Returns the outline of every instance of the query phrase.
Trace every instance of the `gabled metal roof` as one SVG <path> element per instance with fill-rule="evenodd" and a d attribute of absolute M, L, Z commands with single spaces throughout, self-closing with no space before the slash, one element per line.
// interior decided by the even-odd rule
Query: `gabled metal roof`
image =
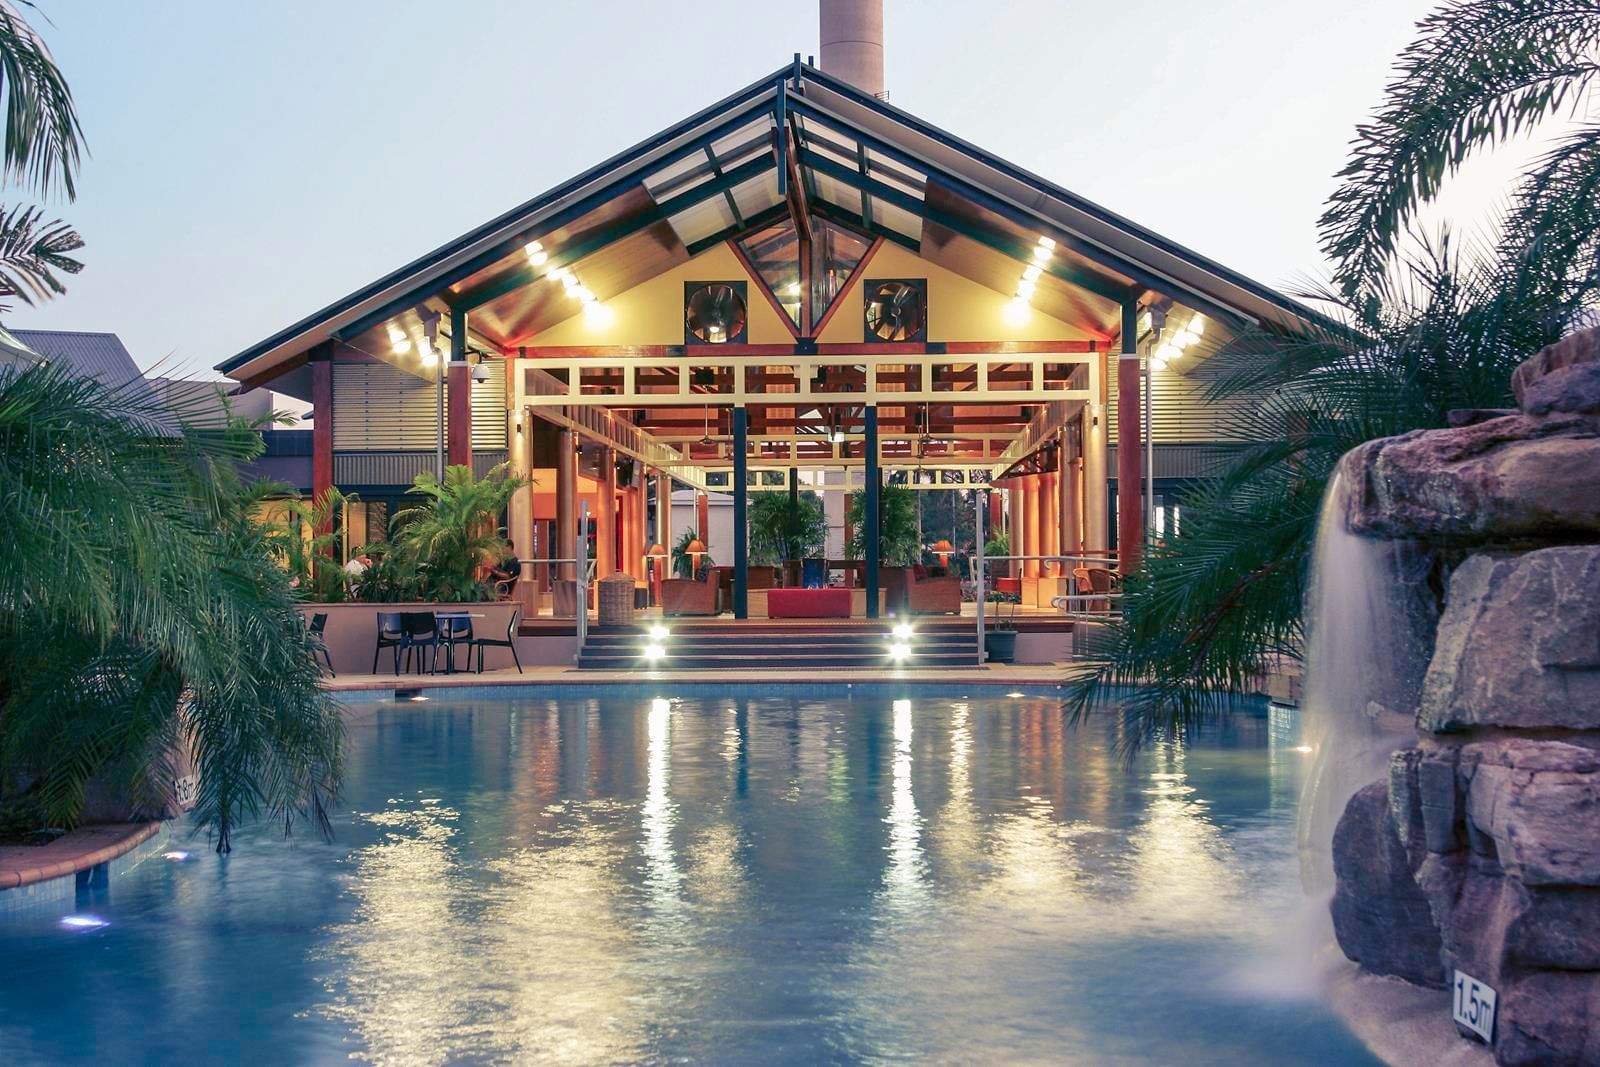
<path fill-rule="evenodd" d="M 1284 296 L 798 61 L 286 328 L 217 366 L 240 380 L 265 380 L 302 361 L 312 345 L 331 339 L 388 350 L 383 332 L 414 332 L 418 305 L 470 310 L 473 332 L 487 344 L 509 347 L 578 311 L 558 287 L 534 285 L 554 266 L 571 268 L 603 300 L 660 273 L 716 243 L 764 228 L 800 209 L 893 241 L 980 283 L 1008 290 L 1039 237 L 1054 240 L 1057 252 L 1036 293 L 1041 310 L 1108 339 L 1120 330 L 1124 303 L 1154 299 L 1173 300 L 1235 327 L 1253 321 L 1295 331 L 1320 318 Z M 523 252 L 536 239 L 548 260 L 536 266 Z"/>

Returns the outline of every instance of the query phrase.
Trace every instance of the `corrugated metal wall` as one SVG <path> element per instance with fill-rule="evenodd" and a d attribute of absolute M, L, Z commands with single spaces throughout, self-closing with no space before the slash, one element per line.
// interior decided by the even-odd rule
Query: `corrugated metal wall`
<path fill-rule="evenodd" d="M 475 453 L 481 450 L 507 450 L 506 360 L 486 360 L 477 365 L 486 369 L 489 376 L 485 381 L 471 383 L 470 402 L 472 417 L 472 447 Z"/>
<path fill-rule="evenodd" d="M 334 416 L 333 421 L 333 449 L 340 452 L 367 451 L 392 452 L 433 449 L 438 433 L 436 385 L 386 362 L 335 363 L 333 369 Z M 494 359 L 483 364 L 489 371 L 488 380 L 471 384 L 472 441 L 473 449 L 506 449 L 505 362 Z"/>
<path fill-rule="evenodd" d="M 424 451 L 374 451 L 336 452 L 334 456 L 334 482 L 342 487 L 361 486 L 384 486 L 409 487 L 419 473 L 435 471 L 436 451 Z M 489 470 L 507 459 L 507 450 L 474 450 L 472 467 L 480 478 Z"/>
<path fill-rule="evenodd" d="M 1183 375 L 1169 370 L 1156 371 L 1153 376 L 1151 419 L 1153 440 L 1156 444 L 1240 440 L 1238 436 L 1229 432 L 1230 415 L 1248 407 L 1254 402 L 1247 398 L 1236 398 L 1221 404 L 1204 399 L 1219 373 L 1203 362 Z M 1114 354 L 1110 362 L 1110 383 L 1108 405 L 1110 441 L 1114 444 L 1117 438 L 1117 415 L 1116 360 Z"/>

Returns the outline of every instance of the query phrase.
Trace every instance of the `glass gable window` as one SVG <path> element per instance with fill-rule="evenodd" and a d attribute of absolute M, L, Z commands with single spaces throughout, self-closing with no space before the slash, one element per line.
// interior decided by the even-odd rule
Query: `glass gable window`
<path fill-rule="evenodd" d="M 802 295 L 798 237 L 791 221 L 787 220 L 740 240 L 740 247 L 762 281 L 797 328 L 801 324 Z"/>
<path fill-rule="evenodd" d="M 861 261 L 870 245 L 867 239 L 849 230 L 813 216 L 810 273 L 812 330 L 819 324 L 829 307 L 844 287 L 852 272 Z"/>

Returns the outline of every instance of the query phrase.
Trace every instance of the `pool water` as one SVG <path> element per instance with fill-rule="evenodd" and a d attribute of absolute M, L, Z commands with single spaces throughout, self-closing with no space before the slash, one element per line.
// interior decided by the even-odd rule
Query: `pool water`
<path fill-rule="evenodd" d="M 333 843 L 260 826 L 241 833 L 229 858 L 194 838 L 188 861 L 150 860 L 75 904 L 108 925 L 65 928 L 60 910 L 0 917 L 0 1061 L 7 1063 L 502 1063 L 939 1061 L 1206 1064 L 1364 1064 L 1374 1062 L 1292 975 L 1284 940 L 1301 902 L 1294 849 L 1295 800 L 1304 765 L 1293 714 L 1263 708 L 1181 745 L 1156 745 L 1122 768 L 1108 721 L 1066 729 L 1053 699 L 939 689 L 815 689 L 796 695 L 710 696 L 616 689 L 601 697 L 436 700 L 351 709 L 347 783 Z"/>

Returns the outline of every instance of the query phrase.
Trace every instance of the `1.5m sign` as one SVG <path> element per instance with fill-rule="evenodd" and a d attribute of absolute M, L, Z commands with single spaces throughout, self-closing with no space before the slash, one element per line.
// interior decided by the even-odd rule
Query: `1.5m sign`
<path fill-rule="evenodd" d="M 1482 1037 L 1487 1042 L 1492 1042 L 1495 1018 L 1496 990 L 1457 969 L 1454 973 L 1453 1019 Z"/>

